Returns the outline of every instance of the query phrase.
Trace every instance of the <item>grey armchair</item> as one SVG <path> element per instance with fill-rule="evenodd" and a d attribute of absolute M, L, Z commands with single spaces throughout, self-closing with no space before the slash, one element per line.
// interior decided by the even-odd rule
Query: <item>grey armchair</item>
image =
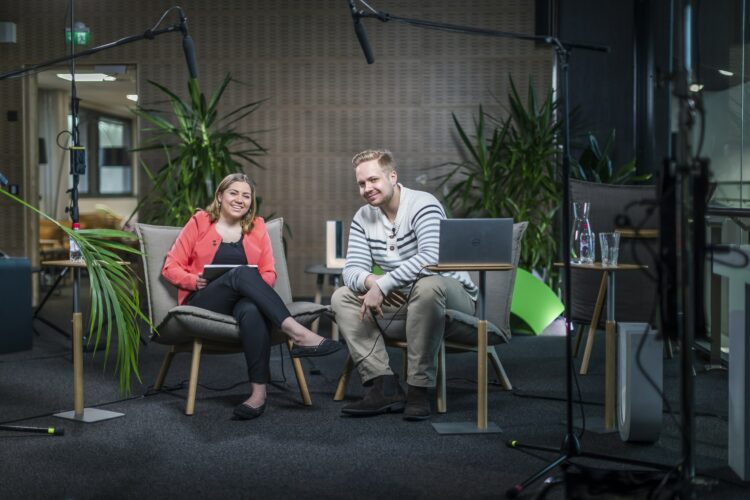
<path fill-rule="evenodd" d="M 521 242 L 528 222 L 514 223 L 513 231 L 512 270 L 487 272 L 486 277 L 485 294 L 488 343 L 487 352 L 488 358 L 504 390 L 511 390 L 512 386 L 495 349 L 496 345 L 509 342 L 511 337 L 510 320 L 510 312 L 517 265 L 520 257 Z M 468 315 L 459 311 L 448 309 L 446 313 L 446 324 L 444 340 L 438 353 L 436 389 L 436 406 L 438 414 L 447 412 L 445 352 L 456 352 L 476 351 L 478 316 Z M 379 321 L 384 325 L 390 323 L 385 337 L 386 345 L 406 350 L 405 320 L 391 320 L 387 317 Z M 334 396 L 335 401 L 343 400 L 353 365 L 352 358 L 349 354 Z M 404 374 L 407 371 L 406 361 L 408 357 L 404 353 Z M 478 275 L 472 275 L 472 279 L 478 282 Z"/>
<path fill-rule="evenodd" d="M 617 227 L 616 218 L 619 214 L 627 215 L 633 227 L 650 230 L 658 229 L 659 215 L 657 209 L 649 213 L 649 206 L 638 203 L 642 200 L 657 200 L 656 188 L 652 185 L 613 185 L 575 180 L 571 180 L 571 202 L 590 201 L 590 224 L 595 233 L 614 231 Z M 652 314 L 656 298 L 657 285 L 646 273 L 655 276 L 658 253 L 658 240 L 654 238 L 621 238 L 618 262 L 644 264 L 648 270 L 620 273 L 617 277 L 615 300 L 615 318 L 619 321 L 653 323 L 654 318 Z M 574 353 L 576 357 L 583 337 L 583 324 L 590 324 L 580 374 L 586 374 L 592 350 L 595 330 L 604 326 L 601 311 L 606 285 L 606 278 L 604 274 L 574 268 L 571 272 L 572 293 L 571 298 L 571 319 L 579 325 Z M 598 235 L 596 241 L 598 261 L 600 254 Z"/>
<path fill-rule="evenodd" d="M 177 289 L 160 274 L 167 253 L 182 228 L 139 224 L 136 228 L 141 243 L 148 305 L 149 318 L 159 334 L 152 334 L 151 341 L 170 346 L 162 364 L 160 372 L 154 385 L 154 390 L 160 390 L 175 354 L 182 352 L 192 353 L 188 395 L 185 414 L 192 415 L 194 411 L 201 354 L 221 354 L 242 352 L 237 324 L 232 316 L 215 313 L 201 308 L 177 305 Z M 283 219 L 278 218 L 266 223 L 273 250 L 277 275 L 275 289 L 297 321 L 308 326 L 329 307 L 307 302 L 293 302 L 282 240 Z M 291 358 L 303 403 L 309 407 L 312 403 L 300 361 L 296 358 Z M 285 342 L 290 350 L 293 343 L 280 330 L 272 332 L 272 344 L 276 345 Z"/>

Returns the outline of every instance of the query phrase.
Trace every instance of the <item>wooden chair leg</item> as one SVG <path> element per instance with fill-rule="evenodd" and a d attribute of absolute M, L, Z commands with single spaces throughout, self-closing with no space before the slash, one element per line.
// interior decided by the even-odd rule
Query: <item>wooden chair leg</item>
<path fill-rule="evenodd" d="M 287 340 L 287 346 L 290 353 L 292 364 L 298 384 L 302 401 L 305 406 L 311 406 L 312 402 L 301 362 L 299 358 L 291 357 L 291 350 L 293 346 L 293 342 L 291 340 Z"/>
<path fill-rule="evenodd" d="M 583 324 L 579 324 L 576 328 L 576 341 L 574 349 L 572 356 L 575 358 L 577 357 L 580 350 L 580 347 L 583 336 L 584 330 Z"/>
<path fill-rule="evenodd" d="M 587 375 L 590 358 L 593 347 L 593 342 L 596 331 L 603 306 L 607 288 L 607 272 L 603 272 L 596 303 L 594 309 L 591 323 L 588 332 L 583 358 L 581 363 L 580 372 L 581 375 Z"/>
<path fill-rule="evenodd" d="M 444 342 L 441 342 L 438 356 L 436 382 L 436 403 L 437 413 L 447 413 L 446 385 L 446 374 L 445 351 L 445 346 Z"/>
<path fill-rule="evenodd" d="M 186 407 L 185 414 L 189 416 L 193 415 L 194 411 L 197 388 L 197 383 L 199 371 L 200 359 L 203 344 L 201 339 L 195 338 L 193 341 L 192 357 L 189 384 L 188 397 Z"/>
<path fill-rule="evenodd" d="M 347 355 L 347 358 L 338 383 L 334 397 L 334 401 L 339 401 L 343 400 L 352 369 L 353 369 L 353 361 L 351 355 Z"/>
<path fill-rule="evenodd" d="M 673 349 L 671 339 L 667 336 L 666 339 L 665 346 L 667 359 L 673 359 L 674 354 L 673 353 Z"/>
<path fill-rule="evenodd" d="M 503 389 L 508 391 L 512 390 L 512 385 L 497 354 L 494 346 L 488 346 L 487 355 L 488 353 L 488 358 L 494 369 L 500 381 L 501 385 Z"/>
<path fill-rule="evenodd" d="M 172 346 L 166 354 L 164 358 L 161 366 L 160 371 L 154 384 L 154 390 L 159 391 L 162 387 L 172 361 L 176 353 L 176 347 Z"/>

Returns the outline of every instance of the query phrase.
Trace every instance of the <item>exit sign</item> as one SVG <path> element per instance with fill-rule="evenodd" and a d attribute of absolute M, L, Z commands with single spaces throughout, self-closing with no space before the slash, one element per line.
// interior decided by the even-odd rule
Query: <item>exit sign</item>
<path fill-rule="evenodd" d="M 88 45 L 90 40 L 90 33 L 88 30 L 84 31 L 74 31 L 73 33 L 74 37 L 73 38 L 75 45 L 84 46 Z M 70 46 L 71 40 L 71 31 L 68 29 L 66 29 L 66 44 Z"/>

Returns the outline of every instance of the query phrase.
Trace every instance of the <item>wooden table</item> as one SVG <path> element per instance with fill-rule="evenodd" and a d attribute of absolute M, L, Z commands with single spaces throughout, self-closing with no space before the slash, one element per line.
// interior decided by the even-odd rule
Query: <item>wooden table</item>
<path fill-rule="evenodd" d="M 314 301 L 317 304 L 321 304 L 322 300 L 323 288 L 326 276 L 329 276 L 329 284 L 335 289 L 341 286 L 341 276 L 344 268 L 332 268 L 328 267 L 323 264 L 315 264 L 305 267 L 305 273 L 312 274 L 316 274 L 316 291 Z M 331 336 L 332 340 L 338 341 L 339 337 L 338 327 L 335 321 L 331 321 Z M 312 324 L 311 330 L 318 333 L 319 319 L 316 319 Z"/>
<path fill-rule="evenodd" d="M 582 375 L 587 374 L 594 338 L 599 320 L 602 307 L 606 295 L 605 348 L 605 409 L 603 426 L 600 430 L 595 426 L 587 426 L 588 430 L 611 432 L 616 430 L 615 419 L 616 413 L 616 381 L 617 347 L 615 309 L 615 272 L 624 271 L 642 270 L 648 267 L 636 264 L 619 264 L 615 266 L 603 266 L 600 262 L 589 264 L 570 264 L 571 269 L 578 269 L 601 272 L 602 277 L 593 314 L 587 336 L 586 345 L 580 371 Z M 555 267 L 563 267 L 564 263 L 555 263 Z"/>
<path fill-rule="evenodd" d="M 95 408 L 84 408 L 83 363 L 83 328 L 82 315 L 76 294 L 74 292 L 74 304 L 72 318 L 73 327 L 72 346 L 74 373 L 74 410 L 58 413 L 53 416 L 89 423 L 120 417 L 125 414 Z M 71 268 L 78 273 L 86 267 L 86 263 L 82 261 L 60 260 L 42 261 L 41 266 Z"/>
<path fill-rule="evenodd" d="M 479 319 L 477 327 L 478 334 L 477 341 L 477 419 L 476 424 L 472 422 L 441 422 L 432 424 L 436 431 L 441 434 L 502 433 L 502 429 L 493 423 L 488 423 L 487 388 L 488 384 L 487 369 L 487 325 L 485 313 L 485 287 L 487 271 L 506 271 L 514 269 L 511 263 L 497 263 L 475 264 L 456 263 L 454 264 L 442 264 L 425 267 L 428 270 L 434 272 L 466 271 L 478 271 L 480 279 L 479 288 Z"/>

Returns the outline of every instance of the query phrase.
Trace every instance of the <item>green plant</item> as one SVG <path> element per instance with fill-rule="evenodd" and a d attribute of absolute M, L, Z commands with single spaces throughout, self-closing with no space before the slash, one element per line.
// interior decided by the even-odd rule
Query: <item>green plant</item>
<path fill-rule="evenodd" d="M 577 161 L 572 161 L 571 172 L 572 177 L 586 181 L 610 184 L 631 184 L 651 180 L 652 174 L 637 175 L 636 165 L 634 159 L 618 167 L 613 167 L 613 163 L 609 156 L 614 145 L 615 133 L 614 128 L 609 135 L 603 149 L 600 146 L 594 134 L 589 132 L 587 136 L 587 145 L 580 155 Z"/>
<path fill-rule="evenodd" d="M 262 101 L 248 103 L 224 114 L 219 113 L 220 102 L 230 82 L 235 81 L 228 73 L 209 99 L 200 91 L 197 80 L 189 80 L 189 101 L 184 101 L 176 93 L 153 81 L 148 81 L 167 96 L 170 106 L 169 111 L 139 106 L 133 111 L 152 125 L 143 131 L 153 133 L 137 151 L 162 150 L 166 157 L 166 162 L 153 173 L 143 161 L 142 168 L 153 182 L 153 189 L 140 202 L 133 213 L 138 212 L 140 221 L 158 224 L 182 226 L 197 209 L 206 207 L 212 200 L 216 186 L 226 175 L 244 170 L 246 166 L 252 165 L 263 168 L 255 158 L 266 153 L 266 149 L 247 133 L 236 130 L 237 125 L 260 106 Z"/>
<path fill-rule="evenodd" d="M 480 106 L 478 116 L 474 120 L 474 131 L 470 137 L 454 113 L 453 120 L 462 145 L 463 161 L 448 163 L 455 168 L 441 177 L 440 188 L 444 189 L 444 197 L 448 210 L 465 217 L 511 217 L 515 220 L 530 222 L 522 246 L 520 261 L 522 266 L 546 273 L 551 284 L 554 275 L 552 264 L 555 259 L 557 248 L 554 227 L 555 215 L 559 207 L 560 189 L 557 179 L 559 161 L 558 138 L 559 127 L 554 118 L 557 105 L 550 90 L 543 102 L 538 103 L 531 82 L 529 82 L 527 100 L 524 104 L 511 78 L 508 97 L 509 111 L 507 118 L 499 119 L 489 114 Z"/>
<path fill-rule="evenodd" d="M 124 231 L 109 229 L 90 229 L 75 231 L 62 225 L 53 218 L 21 199 L 1 189 L 1 193 L 52 222 L 63 230 L 67 235 L 78 243 L 84 259 L 90 282 L 91 308 L 89 322 L 89 340 L 93 339 L 95 350 L 100 344 L 103 329 L 105 334 L 105 359 L 107 359 L 111 345 L 112 333 L 116 332 L 117 347 L 115 372 L 119 373 L 119 388 L 122 393 L 128 394 L 131 389 L 131 380 L 133 376 L 140 381 L 138 365 L 140 341 L 139 318 L 152 327 L 150 320 L 141 311 L 136 273 L 129 265 L 123 265 L 121 254 L 142 255 L 139 251 L 121 242 L 121 239 L 135 239 L 134 234 Z"/>

